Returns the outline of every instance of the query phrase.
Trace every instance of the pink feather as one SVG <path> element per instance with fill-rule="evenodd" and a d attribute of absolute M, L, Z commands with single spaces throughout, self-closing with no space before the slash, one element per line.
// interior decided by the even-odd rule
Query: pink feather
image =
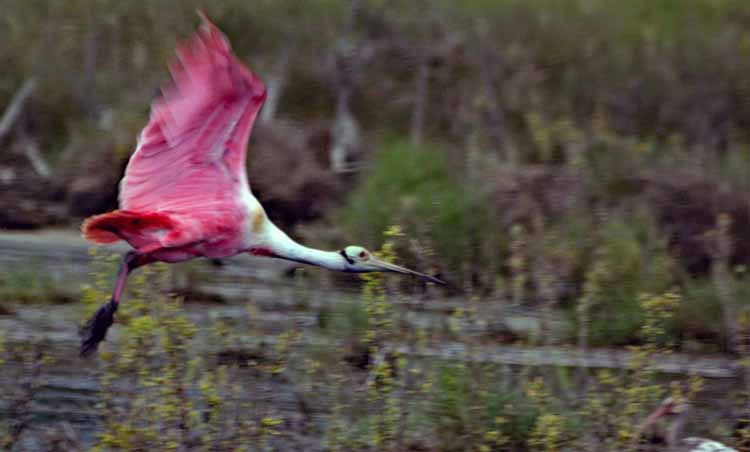
<path fill-rule="evenodd" d="M 241 195 L 248 190 L 245 163 L 247 142 L 255 119 L 265 99 L 266 91 L 262 81 L 233 55 L 228 40 L 202 13 L 203 23 L 190 43 L 178 46 L 177 59 L 170 64 L 173 83 L 163 90 L 163 96 L 152 104 L 150 120 L 141 133 L 138 145 L 128 164 L 120 189 L 120 210 L 102 215 L 84 224 L 84 236 L 98 242 L 125 239 L 135 247 L 174 248 L 204 241 L 209 237 L 240 237 L 246 211 Z M 162 229 L 151 227 L 141 232 L 132 224 L 122 229 L 122 211 L 131 216 L 165 216 L 170 221 L 161 223 Z"/>
<path fill-rule="evenodd" d="M 204 15 L 203 24 L 190 44 L 180 46 L 177 52 L 179 59 L 170 65 L 174 84 L 166 88 L 162 98 L 153 103 L 150 121 L 142 132 L 139 144 L 129 163 L 121 186 L 120 209 L 132 211 L 168 211 L 177 214 L 189 212 L 194 219 L 197 212 L 220 212 L 236 209 L 236 199 L 247 180 L 245 167 L 246 147 L 251 128 L 265 98 L 266 91 L 261 80 L 240 63 L 231 52 L 228 41 Z"/>

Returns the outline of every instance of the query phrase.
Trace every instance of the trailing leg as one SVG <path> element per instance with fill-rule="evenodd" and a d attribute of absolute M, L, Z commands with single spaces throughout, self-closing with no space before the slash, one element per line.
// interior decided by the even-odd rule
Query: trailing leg
<path fill-rule="evenodd" d="M 140 254 L 134 251 L 130 251 L 124 257 L 120 265 L 117 278 L 112 297 L 110 301 L 101 306 L 80 330 L 79 334 L 81 338 L 80 356 L 87 357 L 96 351 L 99 343 L 105 339 L 108 329 L 112 324 L 114 320 L 114 315 L 118 308 L 119 302 L 129 273 L 135 269 L 152 261 L 146 255 Z"/>

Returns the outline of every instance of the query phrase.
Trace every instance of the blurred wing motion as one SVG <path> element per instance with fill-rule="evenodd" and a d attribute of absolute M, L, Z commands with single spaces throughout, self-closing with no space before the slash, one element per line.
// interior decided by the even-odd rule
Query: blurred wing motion
<path fill-rule="evenodd" d="M 140 250 L 148 244 L 152 249 L 181 246 L 204 239 L 229 225 L 238 226 L 245 211 L 241 207 L 248 189 L 245 165 L 246 147 L 251 128 L 267 94 L 261 80 L 235 58 L 226 37 L 202 14 L 203 23 L 191 43 L 177 48 L 178 59 L 169 66 L 174 82 L 164 90 L 162 98 L 153 103 L 149 122 L 141 134 L 137 148 L 130 160 L 120 187 L 120 210 L 88 218 L 82 226 L 86 238 L 96 243 L 110 243 L 124 238 Z"/>
<path fill-rule="evenodd" d="M 340 271 L 393 271 L 411 274 L 441 283 L 438 279 L 386 263 L 368 264 L 369 253 L 361 247 L 348 248 L 352 253 L 317 250 L 298 244 L 268 220 L 262 208 L 249 191 L 245 166 L 246 146 L 253 123 L 265 99 L 266 91 L 261 81 L 235 58 L 226 39 L 204 15 L 203 22 L 191 44 L 177 48 L 178 60 L 170 66 L 174 82 L 152 106 L 151 117 L 128 164 L 120 189 L 120 210 L 90 217 L 82 225 L 84 237 L 96 243 L 108 243 L 124 239 L 135 249 L 126 254 L 121 264 L 111 300 L 100 307 L 82 329 L 81 355 L 91 354 L 104 338 L 114 319 L 129 273 L 142 266 L 157 261 L 178 262 L 198 257 L 227 257 L 243 252 L 321 266 Z"/>
<path fill-rule="evenodd" d="M 261 80 L 240 63 L 231 52 L 229 43 L 222 33 L 203 15 L 203 24 L 190 44 L 177 47 L 178 60 L 169 65 L 174 83 L 165 89 L 162 98 L 153 103 L 150 121 L 142 132 L 137 149 L 129 161 L 120 189 L 120 208 L 127 211 L 144 212 L 168 212 L 172 214 L 190 213 L 193 218 L 203 212 L 219 215 L 224 211 L 236 209 L 236 204 L 247 184 L 245 165 L 246 147 L 252 126 L 265 98 L 266 91 Z"/>

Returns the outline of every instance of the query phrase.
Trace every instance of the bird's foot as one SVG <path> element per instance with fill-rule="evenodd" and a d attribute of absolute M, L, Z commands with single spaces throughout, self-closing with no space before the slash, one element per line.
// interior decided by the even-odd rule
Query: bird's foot
<path fill-rule="evenodd" d="M 119 305 L 114 300 L 110 300 L 109 302 L 99 307 L 93 316 L 81 328 L 79 332 L 81 339 L 80 355 L 83 357 L 88 357 L 97 350 L 99 343 L 105 339 L 109 327 L 113 324 L 115 311 L 116 312 Z"/>

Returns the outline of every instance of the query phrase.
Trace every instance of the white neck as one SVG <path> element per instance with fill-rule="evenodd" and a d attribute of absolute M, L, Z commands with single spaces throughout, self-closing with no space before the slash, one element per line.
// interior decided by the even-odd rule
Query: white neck
<path fill-rule="evenodd" d="M 301 263 L 319 266 L 330 270 L 339 271 L 348 271 L 347 263 L 343 256 L 338 252 L 332 251 L 325 251 L 307 247 L 298 243 L 292 239 L 272 223 L 268 221 L 265 234 L 264 246 L 272 253 L 272 257 L 275 257 Z"/>

